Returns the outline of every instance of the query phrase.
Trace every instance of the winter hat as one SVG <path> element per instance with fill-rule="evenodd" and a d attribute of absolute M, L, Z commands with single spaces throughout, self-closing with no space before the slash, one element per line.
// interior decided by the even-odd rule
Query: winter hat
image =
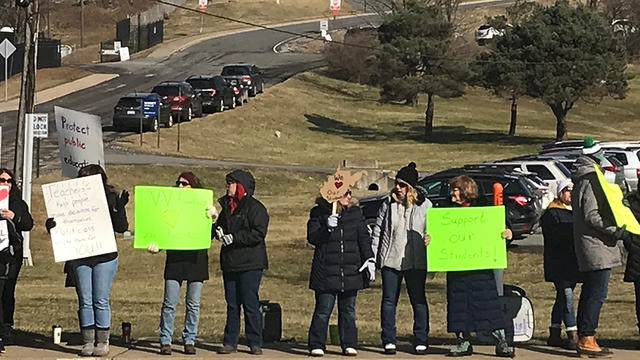
<path fill-rule="evenodd" d="M 571 180 L 571 179 L 566 178 L 568 179 L 563 179 L 558 181 L 557 188 L 557 196 L 560 196 L 561 192 L 568 186 L 573 184 Z"/>
<path fill-rule="evenodd" d="M 397 172 L 396 176 L 396 180 L 401 180 L 406 183 L 413 187 L 415 187 L 417 183 L 418 179 L 418 173 L 416 169 L 416 165 L 414 162 L 410 162 L 408 165 L 402 168 Z"/>
<path fill-rule="evenodd" d="M 600 145 L 594 141 L 592 137 L 588 136 L 586 137 L 585 137 L 583 146 L 582 153 L 586 155 L 592 155 L 598 153 L 601 149 Z"/>
<path fill-rule="evenodd" d="M 184 172 L 179 175 L 178 179 L 183 178 L 188 182 L 191 187 L 196 187 L 197 185 L 197 183 L 195 175 L 191 172 L 187 172 L 189 171 L 185 172 Z"/>

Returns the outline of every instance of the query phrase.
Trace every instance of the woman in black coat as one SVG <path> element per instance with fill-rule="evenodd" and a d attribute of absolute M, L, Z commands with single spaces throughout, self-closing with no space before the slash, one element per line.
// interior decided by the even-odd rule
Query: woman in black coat
<path fill-rule="evenodd" d="M 14 323 L 15 295 L 15 289 L 18 275 L 20 271 L 23 261 L 23 241 L 22 232 L 31 230 L 33 226 L 33 220 L 29 212 L 28 205 L 22 200 L 20 190 L 16 185 L 12 172 L 8 169 L 4 168 L 0 168 L 0 186 L 9 186 L 9 194 L 2 194 L 9 197 L 9 204 L 8 209 L 0 209 L 0 219 L 6 222 L 9 238 L 9 244 L 4 250 L 0 251 L 0 289 L 1 293 L 0 298 L 1 303 L 0 308 L 0 352 L 4 352 L 4 340 L 9 334 Z"/>
<path fill-rule="evenodd" d="M 344 355 L 357 356 L 356 345 L 355 303 L 357 291 L 369 286 L 369 281 L 374 279 L 375 269 L 366 265 L 374 258 L 371 243 L 362 212 L 349 191 L 337 202 L 338 212 L 332 215 L 332 205 L 322 198 L 316 199 L 316 206 L 310 211 L 310 218 L 307 224 L 307 241 L 315 247 L 310 276 L 309 288 L 315 291 L 316 304 L 308 335 L 308 348 L 312 356 L 323 356 L 325 351 L 328 323 L 337 297 L 338 303 L 338 322 L 341 346 Z"/>
<path fill-rule="evenodd" d="M 635 307 L 637 319 L 637 326 L 640 335 L 640 235 L 633 234 L 627 231 L 624 232 L 623 241 L 624 245 L 628 253 L 624 276 L 624 282 L 633 282 L 635 293 Z M 637 190 L 628 194 L 626 198 L 633 213 L 637 220 L 640 221 L 640 194 Z"/>
<path fill-rule="evenodd" d="M 196 355 L 195 343 L 198 327 L 200 308 L 200 299 L 204 281 L 209 279 L 208 266 L 208 249 L 200 250 L 167 250 L 164 274 L 165 286 L 159 327 L 160 331 L 160 355 L 171 355 L 172 349 L 171 345 L 174 326 L 175 311 L 178 303 L 182 281 L 186 282 L 185 320 L 184 329 L 182 335 L 184 346 L 184 354 Z M 201 181 L 191 172 L 184 172 L 179 175 L 175 186 L 187 188 L 202 188 Z M 148 246 L 148 251 L 155 254 L 159 252 L 157 244 L 153 243 Z M 213 219 L 216 215 L 215 207 L 210 207 L 206 212 Z"/>

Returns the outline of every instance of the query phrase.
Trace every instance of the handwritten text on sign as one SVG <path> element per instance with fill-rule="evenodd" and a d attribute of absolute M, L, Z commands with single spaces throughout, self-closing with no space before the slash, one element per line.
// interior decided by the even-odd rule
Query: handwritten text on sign
<path fill-rule="evenodd" d="M 506 268 L 506 244 L 501 235 L 505 228 L 505 213 L 504 206 L 490 206 L 482 207 L 428 208 L 427 213 L 427 231 L 431 236 L 431 241 L 427 248 L 427 265 L 428 271 L 457 271 Z"/>
<path fill-rule="evenodd" d="M 56 225 L 51 231 L 51 237 L 55 261 L 58 262 L 88 257 L 117 251 L 114 234 L 104 188 L 100 174 L 42 185 L 43 194 L 48 216 L 54 218 Z"/>
<path fill-rule="evenodd" d="M 56 106 L 54 106 L 56 125 L 58 133 L 58 143 L 63 175 L 72 178 L 77 176 L 77 173 L 80 168 L 89 164 L 104 165 L 104 156 L 101 117 Z"/>
<path fill-rule="evenodd" d="M 134 234 L 134 248 L 147 248 L 150 243 L 156 243 L 159 249 L 186 250 L 208 249 L 211 245 L 211 219 L 206 214 L 206 209 L 213 204 L 213 191 L 209 189 L 180 188 L 176 187 L 137 185 L 134 192 L 134 223 L 135 229 Z"/>

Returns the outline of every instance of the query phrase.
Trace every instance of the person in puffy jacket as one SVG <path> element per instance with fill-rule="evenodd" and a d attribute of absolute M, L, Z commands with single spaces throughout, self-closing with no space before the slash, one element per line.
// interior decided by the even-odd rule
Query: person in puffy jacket
<path fill-rule="evenodd" d="M 33 226 L 33 220 L 29 211 L 28 205 L 22 200 L 20 190 L 16 185 L 12 172 L 8 169 L 4 168 L 0 168 L 0 186 L 5 186 L 9 187 L 8 194 L 1 194 L 9 198 L 8 208 L 0 209 L 0 221 L 4 221 L 7 226 L 9 244 L 0 251 L 0 313 L 0 352 L 4 352 L 5 339 L 10 335 L 14 322 L 15 296 L 15 289 L 17 280 L 23 261 L 23 239 L 22 232 L 31 230 Z"/>
<path fill-rule="evenodd" d="M 623 281 L 634 283 L 635 299 L 635 308 L 637 321 L 638 333 L 640 335 L 640 235 L 628 233 L 623 238 L 624 246 L 628 252 Z M 637 220 L 640 222 L 640 192 L 634 191 L 625 196 L 633 213 Z"/>
<path fill-rule="evenodd" d="M 227 194 L 218 200 L 221 207 L 220 214 L 216 222 L 212 225 L 215 236 L 222 244 L 220 255 L 220 263 L 223 274 L 224 289 L 227 306 L 227 314 L 222 347 L 218 349 L 218 353 L 225 354 L 236 352 L 240 333 L 240 307 L 244 309 L 245 329 L 247 344 L 250 348 L 250 353 L 256 355 L 262 354 L 262 318 L 259 308 L 259 297 L 258 293 L 263 271 L 268 268 L 268 263 L 265 240 L 269 221 L 267 210 L 261 202 L 254 198 L 255 182 L 254 177 L 247 171 L 238 169 L 226 174 Z"/>
<path fill-rule="evenodd" d="M 371 243 L 362 212 L 355 199 L 351 197 L 351 191 L 347 191 L 337 203 L 337 213 L 332 215 L 332 205 L 320 197 L 316 199 L 316 205 L 310 212 L 310 217 L 307 223 L 307 241 L 315 247 L 311 269 L 309 287 L 315 291 L 315 307 L 308 335 L 308 347 L 311 356 L 323 356 L 326 346 L 328 324 L 336 299 L 338 303 L 338 322 L 341 347 L 344 355 L 351 356 L 357 355 L 356 313 L 355 308 L 357 291 L 369 286 L 369 281 L 374 280 L 375 274 L 374 256 L 371 247 Z"/>

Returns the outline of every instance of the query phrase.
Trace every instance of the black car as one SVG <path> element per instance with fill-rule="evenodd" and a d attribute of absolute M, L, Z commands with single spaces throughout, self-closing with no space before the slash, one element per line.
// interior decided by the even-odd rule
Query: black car
<path fill-rule="evenodd" d="M 249 90 L 249 96 L 254 96 L 258 93 L 262 93 L 264 90 L 264 84 L 263 73 L 256 65 L 244 63 L 237 64 L 229 64 L 224 66 L 222 70 L 221 75 L 228 79 L 234 78 L 240 80 Z"/>
<path fill-rule="evenodd" d="M 202 116 L 203 112 L 200 94 L 195 92 L 189 83 L 180 81 L 165 81 L 167 82 L 162 82 L 153 87 L 151 91 L 153 93 L 159 94 L 163 99 L 169 102 L 175 121 L 191 121 L 195 117 Z"/>
<path fill-rule="evenodd" d="M 223 112 L 225 107 L 232 109 L 237 105 L 238 99 L 234 87 L 229 84 L 222 76 L 218 75 L 213 76 L 207 75 L 193 75 L 188 78 L 185 81 L 189 83 L 195 92 L 199 94 L 201 99 L 203 110 L 207 112 Z"/>
<path fill-rule="evenodd" d="M 160 95 L 153 93 L 129 93 L 120 98 L 114 109 L 113 122 L 113 127 L 115 131 L 129 130 L 140 131 L 142 124 L 142 131 L 157 131 L 159 126 L 171 127 L 173 124 L 173 115 L 168 101 L 162 99 Z"/>
<path fill-rule="evenodd" d="M 532 232 L 539 219 L 541 213 L 539 197 L 531 188 L 526 175 L 504 171 L 499 169 L 493 170 L 484 169 L 452 168 L 421 178 L 417 185 L 424 192 L 435 207 L 448 206 L 450 199 L 449 179 L 463 174 L 470 177 L 478 184 L 478 200 L 481 205 L 493 205 L 493 184 L 499 182 L 503 187 L 503 201 L 505 208 L 507 227 L 512 230 L 514 238 L 520 238 Z M 362 197 L 359 202 L 368 223 L 375 221 L 379 207 L 387 194 L 380 194 Z"/>

